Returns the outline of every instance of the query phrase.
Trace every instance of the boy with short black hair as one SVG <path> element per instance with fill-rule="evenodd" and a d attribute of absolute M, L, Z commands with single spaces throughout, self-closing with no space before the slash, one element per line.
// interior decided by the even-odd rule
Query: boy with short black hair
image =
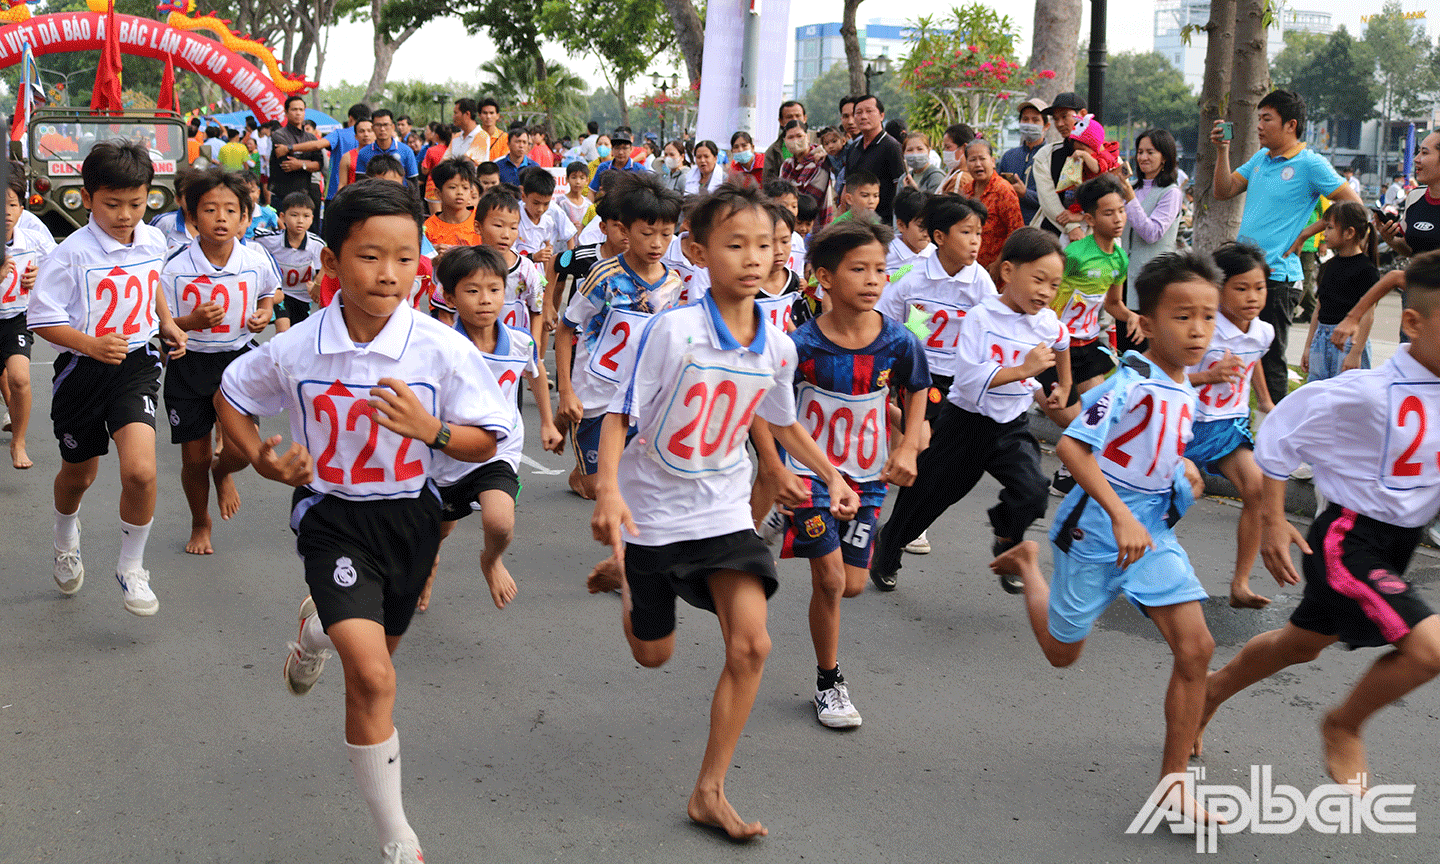
<path fill-rule="evenodd" d="M 272 258 L 265 251 L 239 243 L 249 219 L 251 205 L 248 186 L 239 175 L 211 169 L 187 185 L 185 204 L 188 220 L 196 227 L 196 241 L 167 260 L 161 274 L 163 294 L 174 313 L 176 326 L 187 331 L 187 352 L 169 364 L 164 386 L 164 398 L 171 429 L 171 441 L 182 448 L 181 484 L 192 515 L 191 535 L 184 548 L 188 554 L 207 555 L 213 552 L 208 501 L 212 474 L 221 518 L 228 521 L 240 508 L 240 498 L 231 475 L 248 465 L 235 447 L 227 443 L 216 457 L 211 437 L 216 419 L 214 399 L 226 367 L 252 348 L 251 334 L 262 332 L 270 323 L 273 305 L 283 283 Z"/>
<path fill-rule="evenodd" d="M 393 716 L 396 687 L 392 655 L 408 626 L 438 549 L 441 504 L 430 477 L 435 452 L 468 462 L 485 462 L 509 434 L 515 406 L 503 399 L 482 357 L 456 332 L 412 309 L 406 301 L 420 257 L 421 217 L 415 200 L 404 187 L 388 183 L 359 183 L 338 192 L 325 219 L 324 268 L 341 283 L 338 299 L 304 322 L 233 362 L 225 373 L 216 409 L 228 441 L 266 478 L 295 487 L 291 519 L 311 596 L 302 603 L 299 638 L 286 653 L 284 672 L 290 692 L 303 696 L 315 685 L 331 648 L 339 653 L 346 682 L 345 736 L 352 766 L 375 823 L 385 861 L 415 864 L 424 860 L 401 803 L 401 763 Z M 293 441 L 287 452 L 276 452 L 283 436 L 262 440 L 252 417 L 274 415 L 288 410 Z"/>
<path fill-rule="evenodd" d="M 34 465 L 28 456 L 26 436 L 31 412 L 32 398 L 29 361 L 34 338 L 28 327 L 26 313 L 29 293 L 34 289 L 40 260 L 57 246 L 43 225 L 37 228 L 22 225 L 27 188 L 25 174 L 12 168 L 7 178 L 6 199 L 6 231 L 5 262 L 0 271 L 0 362 L 3 366 L 6 408 L 6 427 L 13 433 L 10 448 L 13 468 L 28 469 Z"/>
<path fill-rule="evenodd" d="M 401 161 L 395 157 L 388 154 L 380 153 L 370 159 L 363 173 L 366 178 L 375 178 L 387 180 L 405 185 L 407 181 L 404 167 Z"/>
<path fill-rule="evenodd" d="M 42 260 L 26 314 L 31 330 L 61 350 L 54 367 L 55 383 L 51 414 L 63 461 L 54 484 L 55 514 L 54 578 L 63 595 L 73 596 L 83 584 L 84 570 L 80 552 L 79 507 L 113 438 L 119 454 L 121 549 L 116 571 L 127 611 L 140 616 L 154 615 L 159 605 L 143 565 L 144 550 L 153 521 L 156 496 L 155 411 L 162 362 L 148 342 L 157 332 L 171 347 L 171 359 L 183 356 L 187 335 L 176 325 L 158 288 L 167 246 L 162 232 L 142 222 L 154 170 L 145 147 L 135 143 L 98 141 L 82 163 L 82 202 L 91 213 L 89 222 Z"/>
<path fill-rule="evenodd" d="M 819 214 L 819 205 L 814 196 L 807 193 L 800 193 L 797 197 L 796 222 L 795 231 L 803 237 L 809 237 L 813 231 L 815 222 Z"/>
<path fill-rule="evenodd" d="M 476 175 L 482 196 L 500 185 L 501 181 L 499 167 L 492 161 L 485 161 L 476 166 Z"/>
<path fill-rule="evenodd" d="M 483 245 L 496 249 L 507 262 L 508 270 L 505 310 L 501 318 L 504 325 L 529 330 L 537 344 L 542 344 L 543 322 L 542 314 L 545 292 L 545 283 L 542 269 L 530 259 L 515 253 L 512 248 L 518 235 L 521 205 L 514 197 L 502 189 L 496 189 L 482 196 L 476 207 L 475 223 Z M 437 285 L 431 295 L 431 305 L 439 319 L 448 325 L 454 322 L 454 309 L 450 307 L 441 288 Z"/>
<path fill-rule="evenodd" d="M 312 297 L 317 289 L 321 273 L 320 259 L 324 244 L 322 239 L 310 230 L 314 218 L 313 203 L 308 193 L 292 192 L 281 201 L 280 222 L 283 230 L 257 235 L 257 243 L 269 252 L 279 270 L 284 297 L 274 308 L 277 332 L 283 332 L 293 325 L 303 322 L 310 314 Z"/>
<path fill-rule="evenodd" d="M 522 204 L 518 237 L 515 246 L 517 252 L 530 258 L 544 268 L 547 284 L 556 282 L 555 258 L 561 251 L 573 247 L 577 230 L 559 207 L 552 206 L 556 184 L 554 176 L 543 167 L 529 167 L 520 172 L 521 200 Z"/>
<path fill-rule="evenodd" d="M 1006 590 L 1014 593 L 1013 578 L 1019 575 L 1030 625 L 1047 661 L 1064 668 L 1078 660 L 1093 623 L 1122 594 L 1154 622 L 1175 657 L 1164 703 L 1166 726 L 1160 781 L 1155 792 L 1187 818 L 1206 823 L 1210 816 L 1184 793 L 1182 783 L 1201 722 L 1207 669 L 1214 647 L 1201 604 L 1208 596 L 1172 528 L 1204 488 L 1198 470 L 1183 457 L 1197 398 L 1185 369 L 1199 362 L 1210 342 L 1219 305 L 1219 277 L 1207 255 L 1190 252 L 1162 254 L 1147 264 L 1137 278 L 1141 332 L 1148 341 L 1146 353 L 1126 352 L 1119 371 L 1085 396 L 1081 413 L 1067 428 L 1055 450 L 1077 483 L 1056 512 L 1050 532 L 1055 573 L 1049 586 L 1040 572 L 1035 542 L 1026 540 L 991 563 Z"/>
<path fill-rule="evenodd" d="M 766 420 L 778 441 L 828 486 L 834 519 L 852 519 L 859 499 L 797 421 L 791 381 L 798 359 L 792 342 L 759 316 L 754 303 L 755 285 L 772 263 L 773 221 L 757 191 L 723 187 L 699 206 L 691 219 L 693 255 L 712 272 L 712 287 L 701 301 L 656 314 L 645 327 L 637 349 L 621 366 L 621 381 L 604 416 L 596 506 L 591 524 L 595 539 L 612 547 L 623 568 L 623 627 L 635 660 L 647 668 L 663 665 L 675 651 L 675 598 L 718 614 L 727 656 L 712 703 L 709 738 L 701 770 L 686 810 L 693 821 L 721 829 L 736 840 L 767 834 L 760 822 L 745 823 L 725 797 L 725 777 L 757 693 L 771 641 L 765 625 L 767 599 L 778 586 L 773 559 L 753 529 L 748 505 L 750 465 L 743 442 L 754 418 Z M 791 474 L 784 490 L 786 503 L 799 504 L 808 492 Z M 720 424 L 702 423 L 715 403 L 731 398 L 735 411 L 713 412 Z M 626 445 L 627 427 L 634 421 L 640 432 Z"/>
<path fill-rule="evenodd" d="M 1220 705 L 1241 690 L 1294 664 L 1309 663 L 1338 640 L 1350 648 L 1394 646 L 1368 669 L 1342 703 L 1325 714 L 1320 727 L 1327 771 L 1332 779 L 1361 795 L 1368 789 L 1368 766 L 1361 731 L 1369 719 L 1440 673 L 1440 620 L 1403 575 L 1428 523 L 1440 512 L 1440 479 L 1436 425 L 1425 420 L 1440 408 L 1440 250 L 1413 257 L 1403 276 L 1406 288 L 1401 325 L 1410 340 L 1382 367 L 1306 384 L 1277 405 L 1261 428 L 1254 457 L 1263 472 L 1263 558 L 1272 575 L 1283 585 L 1304 581 L 1303 598 L 1283 628 L 1254 636 L 1228 664 L 1208 676 L 1203 716 L 1193 751 L 1200 756 L 1204 728 Z M 1287 478 L 1302 461 L 1313 465 L 1316 489 L 1330 503 L 1310 527 L 1308 543 L 1286 518 L 1284 503 Z M 1293 543 L 1304 552 L 1300 574 L 1292 565 L 1289 548 Z"/>
<path fill-rule="evenodd" d="M 426 237 L 434 244 L 437 256 L 457 246 L 475 246 L 482 242 L 476 228 L 474 204 L 474 191 L 478 184 L 474 166 L 468 159 L 444 159 L 432 169 L 430 177 L 437 189 L 440 211 L 427 219 L 424 227 Z"/>
<path fill-rule="evenodd" d="M 848 221 L 856 218 L 874 220 L 881 198 L 881 186 L 879 178 L 869 172 L 862 169 L 848 171 L 840 199 L 841 212 L 834 221 Z"/>
<path fill-rule="evenodd" d="M 1124 309 L 1124 284 L 1128 271 L 1128 258 L 1119 240 L 1126 223 L 1125 201 L 1118 180 L 1106 173 L 1084 183 L 1076 190 L 1076 197 L 1091 232 L 1085 237 L 1065 247 L 1066 264 L 1064 280 L 1051 306 L 1069 330 L 1072 341 L 1072 372 L 1074 383 L 1068 404 L 1075 405 L 1080 395 L 1101 383 L 1115 366 L 1101 341 L 1100 312 L 1104 309 L 1122 320 L 1129 315 Z M 1054 382 L 1042 379 L 1047 388 Z"/>
<path fill-rule="evenodd" d="M 547 327 L 553 329 L 554 324 L 558 323 L 559 309 L 566 305 L 597 263 L 623 254 L 628 245 L 628 239 L 623 225 L 617 219 L 615 203 L 613 199 L 600 201 L 596 208 L 597 217 L 601 222 L 603 240 L 597 243 L 580 245 L 575 248 L 562 251 L 556 260 L 556 280 L 547 286 L 545 319 Z M 562 303 L 562 293 L 567 282 L 569 286 L 569 294 Z M 667 260 L 667 266 L 674 266 Z"/>
<path fill-rule="evenodd" d="M 923 255 L 930 245 L 930 240 L 922 214 L 929 196 L 923 190 L 907 187 L 897 192 L 893 205 L 896 224 L 896 234 L 889 246 L 886 265 L 887 273 L 894 277 L 901 268 L 908 264 L 912 264 Z"/>

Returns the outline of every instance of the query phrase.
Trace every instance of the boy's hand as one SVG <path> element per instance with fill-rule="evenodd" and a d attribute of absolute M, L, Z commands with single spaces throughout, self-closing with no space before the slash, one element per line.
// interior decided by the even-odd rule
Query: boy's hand
<path fill-rule="evenodd" d="M 1210 369 L 1215 378 L 1215 383 L 1238 383 L 1243 377 L 1243 368 L 1241 359 L 1235 356 L 1227 349 L 1221 359 Z"/>
<path fill-rule="evenodd" d="M 25 272 L 21 276 L 20 288 L 22 296 L 29 293 L 34 289 L 38 272 L 38 268 L 33 262 L 27 265 Z"/>
<path fill-rule="evenodd" d="M 880 478 L 882 482 L 892 483 L 899 486 L 912 486 L 917 476 L 917 454 L 912 448 L 901 446 L 893 449 L 885 465 Z"/>
<path fill-rule="evenodd" d="M 548 263 L 554 256 L 552 245 L 550 241 L 546 241 L 541 248 L 533 252 L 530 257 L 535 262 L 541 264 Z"/>
<path fill-rule="evenodd" d="M 298 442 L 293 442 L 285 453 L 277 455 L 274 448 L 283 440 L 282 436 L 276 435 L 263 441 L 254 462 L 255 471 L 265 478 L 294 487 L 306 485 L 313 479 L 313 461 L 307 450 Z"/>
<path fill-rule="evenodd" d="M 559 320 L 559 313 L 557 309 L 551 307 L 547 301 L 542 308 L 542 326 L 546 332 L 551 332 L 555 330 Z"/>
<path fill-rule="evenodd" d="M 541 430 L 542 444 L 543 449 L 558 455 L 563 453 L 565 437 L 554 423 L 542 424 Z"/>
<path fill-rule="evenodd" d="M 1117 566 L 1124 568 L 1136 562 L 1148 551 L 1154 548 L 1153 540 L 1146 529 L 1127 511 L 1121 519 L 1112 521 L 1118 551 Z"/>
<path fill-rule="evenodd" d="M 120 365 L 128 354 L 128 341 L 117 333 L 109 333 L 104 336 L 96 337 L 92 343 L 91 349 L 86 352 L 92 358 L 109 365 Z"/>
<path fill-rule="evenodd" d="M 268 326 L 273 316 L 262 309 L 257 309 L 247 320 L 247 331 L 254 333 L 259 333 L 264 331 Z"/>
<path fill-rule="evenodd" d="M 1303 536 L 1288 520 L 1282 519 L 1279 524 L 1275 524 L 1268 518 L 1262 522 L 1262 535 L 1261 554 L 1266 567 L 1279 584 L 1286 585 L 1299 584 L 1300 576 L 1296 570 L 1290 556 L 1289 547 L 1293 544 L 1299 547 L 1305 555 L 1311 554 L 1311 549 Z"/>
<path fill-rule="evenodd" d="M 1021 367 L 1028 377 L 1032 377 L 1055 365 L 1055 352 L 1049 343 L 1039 343 L 1029 351 Z"/>
<path fill-rule="evenodd" d="M 571 389 L 559 392 L 558 406 L 555 415 L 556 424 L 568 427 L 579 422 L 583 416 L 583 405 Z"/>
<path fill-rule="evenodd" d="M 767 472 L 774 485 L 777 502 L 786 507 L 795 507 L 804 505 L 810 501 L 810 490 L 806 482 L 793 472 L 783 468 L 776 471 Z"/>
<path fill-rule="evenodd" d="M 452 249 L 456 248 L 455 244 L 432 244 L 435 250 L 435 258 L 437 259 Z"/>
<path fill-rule="evenodd" d="M 175 323 L 173 318 L 159 324 L 158 331 L 163 342 L 167 343 L 171 346 L 168 355 L 171 360 L 183 356 L 186 352 L 186 347 L 188 339 L 187 333 Z"/>
<path fill-rule="evenodd" d="M 837 520 L 848 521 L 854 518 L 860 506 L 860 500 L 858 495 L 838 472 L 828 485 L 832 503 L 829 510 Z"/>
<path fill-rule="evenodd" d="M 1330 339 L 1333 345 L 1337 348 L 1343 350 L 1357 332 L 1359 321 L 1348 315 L 1333 329 Z"/>
<path fill-rule="evenodd" d="M 611 547 L 619 564 L 623 569 L 624 559 L 624 543 L 622 530 L 637 538 L 639 534 L 629 509 L 618 491 L 603 489 L 597 492 L 596 505 L 591 519 L 592 535 L 597 542 Z"/>
<path fill-rule="evenodd" d="M 200 330 L 210 329 L 224 321 L 226 308 L 212 301 L 198 305 L 187 318 L 197 326 L 188 329 Z"/>
<path fill-rule="evenodd" d="M 1361 368 L 1362 355 L 1361 351 L 1357 351 L 1352 349 L 1352 351 L 1346 355 L 1342 363 L 1342 372 Z"/>
<path fill-rule="evenodd" d="M 1132 312 L 1125 322 L 1126 330 L 1128 336 L 1131 342 L 1137 343 L 1143 340 L 1143 334 L 1140 327 L 1140 316 L 1136 313 Z"/>
<path fill-rule="evenodd" d="M 379 380 L 379 386 L 368 391 L 373 398 L 367 402 L 375 412 L 373 417 L 382 427 L 408 438 L 416 439 L 428 445 L 436 439 L 442 424 L 425 409 L 411 388 L 399 379 L 388 377 Z"/>
<path fill-rule="evenodd" d="M 1205 496 L 1205 489 L 1203 476 L 1194 462 L 1187 458 L 1182 458 L 1182 467 L 1186 480 L 1190 483 L 1194 499 L 1198 500 Z"/>
<path fill-rule="evenodd" d="M 12 258 L 7 257 L 1 265 L 0 263 L 0 281 L 7 279 L 13 271 L 15 266 L 14 261 Z"/>
<path fill-rule="evenodd" d="M 1068 406 L 1069 398 L 1070 388 L 1062 385 L 1057 382 L 1051 389 L 1050 394 L 1044 398 L 1043 405 L 1051 411 L 1058 411 Z"/>

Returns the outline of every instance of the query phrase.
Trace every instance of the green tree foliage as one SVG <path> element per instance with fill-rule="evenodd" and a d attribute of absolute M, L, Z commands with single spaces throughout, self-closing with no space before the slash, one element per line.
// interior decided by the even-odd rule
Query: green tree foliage
<path fill-rule="evenodd" d="M 547 37 L 555 40 L 572 54 L 589 54 L 597 60 L 628 121 L 627 88 L 652 69 L 655 59 L 675 46 L 675 33 L 662 0 L 586 0 L 578 5 L 567 0 L 544 0 L 538 25 Z"/>
<path fill-rule="evenodd" d="M 473 95 L 479 88 L 477 81 L 458 81 L 453 79 L 443 82 L 412 80 L 388 82 L 377 96 L 374 107 L 386 107 L 398 115 L 409 115 L 416 127 L 432 121 L 451 123 L 454 99 Z M 325 87 L 306 97 L 311 107 L 323 110 L 342 122 L 349 106 L 364 100 L 366 84 L 342 81 Z"/>
<path fill-rule="evenodd" d="M 1365 43 L 1357 43 L 1342 26 L 1327 37 L 1316 34 L 1286 33 L 1286 46 L 1271 66 L 1275 86 L 1293 90 L 1304 98 L 1311 120 L 1324 123 L 1331 141 L 1337 133 L 1336 125 L 1342 121 L 1362 121 L 1376 116 L 1375 107 L 1378 96 L 1373 70 L 1374 62 Z"/>
<path fill-rule="evenodd" d="M 1109 55 L 1105 79 L 1105 97 L 1102 112 L 1108 139 L 1120 142 L 1123 153 L 1133 150 L 1133 135 L 1147 128 L 1163 128 L 1175 135 L 1185 150 L 1192 152 L 1196 141 L 1195 123 L 1196 99 L 1186 83 L 1183 74 L 1163 55 L 1156 53 L 1121 52 Z M 1089 85 L 1086 50 L 1082 47 L 1076 66 L 1076 92 L 1086 93 Z"/>
<path fill-rule="evenodd" d="M 827 125 L 839 125 L 838 103 L 841 98 L 851 92 L 848 67 L 842 62 L 834 65 L 813 82 L 804 99 L 811 128 L 816 130 Z M 872 89 L 885 106 L 887 119 L 902 118 L 909 121 L 913 105 L 912 95 L 900 87 L 897 74 L 893 71 L 872 80 Z"/>
<path fill-rule="evenodd" d="M 1426 112 L 1438 82 L 1434 48 L 1428 41 L 1423 26 L 1413 26 L 1418 22 L 1406 19 L 1398 0 L 1387 0 L 1381 13 L 1373 16 L 1368 21 L 1364 37 L 1364 43 L 1368 56 L 1373 59 L 1376 90 L 1381 115 L 1387 119 L 1422 117 Z"/>
<path fill-rule="evenodd" d="M 507 121 L 522 120 L 530 126 L 551 117 L 555 136 L 583 131 L 586 119 L 586 83 L 559 63 L 545 63 L 546 76 L 542 79 L 538 76 L 535 65 L 525 58 L 502 54 L 481 65 L 479 72 L 489 80 L 481 85 L 481 90 L 502 105 L 502 117 Z"/>
<path fill-rule="evenodd" d="M 1295 30 L 1284 32 L 1284 47 L 1271 63 L 1271 76 L 1274 87 L 1296 91 L 1303 97 L 1308 105 L 1316 104 L 1315 99 L 1320 96 L 1315 85 L 1324 83 L 1314 80 L 1311 73 L 1318 57 L 1329 43 L 1329 38 L 1324 34 Z"/>

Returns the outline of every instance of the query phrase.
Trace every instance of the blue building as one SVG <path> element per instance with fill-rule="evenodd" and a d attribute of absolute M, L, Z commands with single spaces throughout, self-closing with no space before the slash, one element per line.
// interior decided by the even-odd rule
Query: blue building
<path fill-rule="evenodd" d="M 793 98 L 803 100 L 813 82 L 834 66 L 845 62 L 845 51 L 840 32 L 841 22 L 805 25 L 795 28 L 796 53 Z M 888 56 L 894 64 L 904 57 L 908 49 L 909 24 L 903 20 L 877 18 L 857 25 L 861 56 L 868 59 L 881 55 Z"/>

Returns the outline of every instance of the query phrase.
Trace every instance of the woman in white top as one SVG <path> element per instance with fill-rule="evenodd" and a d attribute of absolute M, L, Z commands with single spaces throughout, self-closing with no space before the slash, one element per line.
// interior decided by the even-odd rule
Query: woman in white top
<path fill-rule="evenodd" d="M 1140 183 L 1132 187 L 1124 164 L 1115 170 L 1126 202 L 1127 223 L 1122 236 L 1122 246 L 1128 257 L 1129 264 L 1125 303 L 1132 312 L 1139 309 L 1134 287 L 1135 281 L 1145 264 L 1160 254 L 1177 250 L 1176 240 L 1184 194 L 1178 182 L 1176 142 L 1171 133 L 1162 129 L 1149 129 L 1137 135 L 1135 164 Z M 1136 346 L 1122 326 L 1117 332 L 1117 345 L 1122 352 Z"/>
<path fill-rule="evenodd" d="M 718 168 L 718 148 L 713 141 L 706 140 L 696 143 L 694 150 L 695 167 L 690 170 L 686 179 L 684 190 L 685 194 L 699 194 L 715 191 L 725 180 L 725 171 Z"/>

